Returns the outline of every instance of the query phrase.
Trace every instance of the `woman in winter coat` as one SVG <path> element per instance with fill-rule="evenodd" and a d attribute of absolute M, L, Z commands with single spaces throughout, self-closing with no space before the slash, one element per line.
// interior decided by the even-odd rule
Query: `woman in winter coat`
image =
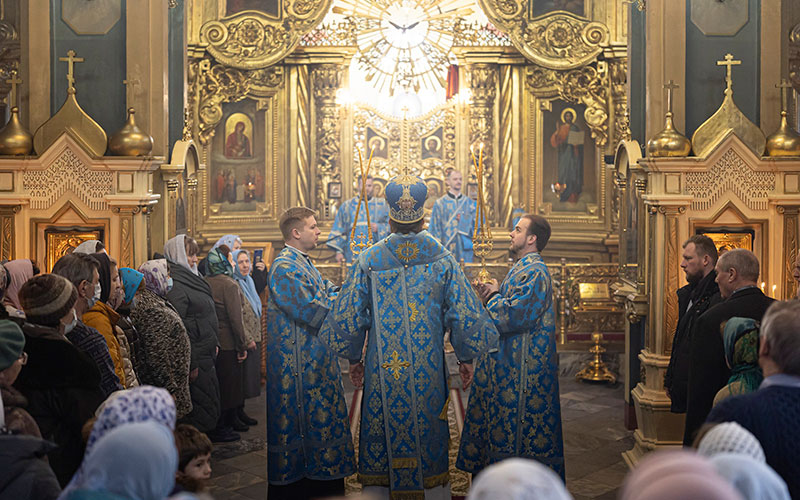
<path fill-rule="evenodd" d="M 167 298 L 172 304 L 182 319 L 190 340 L 191 348 L 190 379 L 190 390 L 193 409 L 181 422 L 193 425 L 202 432 L 208 433 L 216 428 L 220 413 L 220 394 L 215 362 L 218 343 L 217 336 L 218 324 L 214 302 L 209 285 L 203 277 L 199 276 L 197 269 L 197 255 L 199 248 L 194 240 L 184 235 L 179 235 L 166 242 L 164 249 L 173 283 L 173 287 L 167 294 Z M 219 436 L 211 434 L 214 439 L 224 438 L 235 439 L 235 436 Z"/>
<path fill-rule="evenodd" d="M 218 320 L 218 336 L 220 349 L 216 362 L 217 375 L 220 383 L 221 405 L 221 414 L 216 430 L 219 435 L 228 435 L 233 434 L 238 438 L 234 430 L 242 432 L 248 430 L 247 426 L 237 421 L 237 409 L 244 404 L 244 396 L 242 380 L 242 363 L 246 360 L 249 348 L 255 348 L 255 343 L 249 346 L 246 338 L 242 312 L 243 308 L 239 286 L 233 278 L 232 254 L 225 244 L 209 252 L 207 259 L 207 280 L 211 288 Z"/>
<path fill-rule="evenodd" d="M 261 322 L 262 310 L 262 303 L 251 275 L 252 268 L 248 252 L 244 249 L 233 252 L 233 259 L 235 263 L 233 276 L 239 286 L 242 297 L 244 326 L 248 345 L 255 345 L 254 350 L 248 350 L 248 357 L 243 364 L 243 383 L 244 399 L 256 398 L 260 396 L 261 388 L 260 356 L 262 341 L 262 326 Z M 246 425 L 258 425 L 257 421 L 245 414 L 243 404 L 237 412 L 237 418 Z"/>
<path fill-rule="evenodd" d="M 144 278 L 134 295 L 130 318 L 139 333 L 141 348 L 140 358 L 142 367 L 138 373 L 140 383 L 165 388 L 175 400 L 178 419 L 183 418 L 192 411 L 192 403 L 189 389 L 190 355 L 191 350 L 189 337 L 179 314 L 166 298 L 172 287 L 172 280 L 169 275 L 166 259 L 158 259 L 145 262 L 138 268 Z"/>
<path fill-rule="evenodd" d="M 99 301 L 90 309 L 84 313 L 82 320 L 84 324 L 97 330 L 107 342 L 116 373 L 125 388 L 135 387 L 139 385 L 131 360 L 129 346 L 122 330 L 117 327 L 120 316 L 115 309 L 120 300 L 120 285 L 119 274 L 116 261 L 111 260 L 106 253 L 101 252 L 91 255 L 100 263 L 99 270 L 99 281 L 101 288 L 101 296 Z"/>

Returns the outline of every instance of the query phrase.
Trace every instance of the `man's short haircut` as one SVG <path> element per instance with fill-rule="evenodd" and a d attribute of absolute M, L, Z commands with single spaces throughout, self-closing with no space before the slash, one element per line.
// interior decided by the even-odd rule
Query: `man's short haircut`
<path fill-rule="evenodd" d="M 419 221 L 412 223 L 400 223 L 390 219 L 389 221 L 390 231 L 392 233 L 406 234 L 417 233 L 421 232 L 424 228 L 424 222 L 425 224 L 424 218 Z"/>
<path fill-rule="evenodd" d="M 761 342 L 766 342 L 769 346 L 769 356 L 777 365 L 782 373 L 800 376 L 800 300 L 789 300 L 784 302 L 776 301 L 768 308 L 762 320 L 760 332 Z"/>
<path fill-rule="evenodd" d="M 199 246 L 196 241 L 192 237 L 186 236 L 184 240 L 184 244 L 187 257 L 190 256 L 199 254 Z"/>
<path fill-rule="evenodd" d="M 296 229 L 300 229 L 304 226 L 306 218 L 317 215 L 315 211 L 309 208 L 301 206 L 293 207 L 288 209 L 281 215 L 279 225 L 284 241 L 289 241 L 292 234 L 292 230 Z"/>
<path fill-rule="evenodd" d="M 733 249 L 722 254 L 719 259 L 719 268 L 725 271 L 731 268 L 735 268 L 737 272 L 744 280 L 755 282 L 759 276 L 759 263 L 757 258 L 753 252 L 745 249 Z"/>
<path fill-rule="evenodd" d="M 178 470 L 184 472 L 185 467 L 194 459 L 200 456 L 206 455 L 212 452 L 213 446 L 209 438 L 192 425 L 184 424 L 178 424 L 175 429 L 174 433 L 176 444 L 179 454 L 179 459 Z"/>
<path fill-rule="evenodd" d="M 93 271 L 99 271 L 100 265 L 98 261 L 90 255 L 78 253 L 71 253 L 63 256 L 56 262 L 52 270 L 52 274 L 57 274 L 65 278 L 72 283 L 74 287 L 78 287 L 82 281 L 92 282 L 94 277 Z"/>
<path fill-rule="evenodd" d="M 527 232 L 527 236 L 534 235 L 537 237 L 537 248 L 538 252 L 543 251 L 547 244 L 551 235 L 551 227 L 548 221 L 544 217 L 534 214 L 524 214 L 521 218 L 529 221 L 529 226 Z"/>
<path fill-rule="evenodd" d="M 693 243 L 697 252 L 698 256 L 702 256 L 706 255 L 710 257 L 712 265 L 715 265 L 719 257 L 717 247 L 711 238 L 702 234 L 695 234 L 686 240 L 681 248 L 685 249 L 688 244 Z"/>

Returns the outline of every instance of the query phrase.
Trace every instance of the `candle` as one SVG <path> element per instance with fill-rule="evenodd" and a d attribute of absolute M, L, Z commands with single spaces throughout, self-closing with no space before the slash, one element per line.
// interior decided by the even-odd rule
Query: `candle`
<path fill-rule="evenodd" d="M 760 288 L 763 294 L 764 292 L 765 294 L 765 282 L 761 282 L 760 287 Z"/>
<path fill-rule="evenodd" d="M 776 293 L 777 285 L 773 285 L 772 288 L 772 297 L 775 298 L 776 298 Z"/>

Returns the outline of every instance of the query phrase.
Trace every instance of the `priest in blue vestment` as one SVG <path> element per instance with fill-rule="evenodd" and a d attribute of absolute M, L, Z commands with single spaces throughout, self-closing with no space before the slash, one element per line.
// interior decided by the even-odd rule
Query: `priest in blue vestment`
<path fill-rule="evenodd" d="M 472 240 L 475 226 L 476 208 L 476 202 L 468 197 L 462 194 L 463 174 L 457 170 L 452 169 L 447 172 L 446 181 L 448 188 L 446 195 L 438 199 L 434 204 L 431 215 L 429 231 L 435 237 L 452 253 L 457 262 L 473 262 Z"/>
<path fill-rule="evenodd" d="M 498 344 L 498 332 L 454 257 L 428 232 L 423 230 L 424 204 L 428 188 L 420 178 L 402 174 L 387 185 L 386 196 L 390 209 L 391 234 L 359 255 L 319 335 L 333 350 L 350 361 L 350 376 L 357 387 L 364 383 L 359 440 L 359 478 L 366 492 L 381 498 L 450 499 L 448 455 L 448 375 L 444 352 L 444 332 L 449 329 L 451 342 L 460 363 L 460 374 L 466 386 L 472 381 L 472 360 Z M 362 362 L 362 351 L 366 340 L 366 354 Z"/>
<path fill-rule="evenodd" d="M 551 230 L 548 222 L 539 215 L 524 215 L 517 223 L 511 233 L 511 250 L 518 259 L 500 286 L 495 279 L 491 283 L 478 285 L 478 290 L 500 334 L 499 348 L 476 360 L 473 389 L 470 395 L 457 463 L 458 468 L 476 474 L 489 465 L 510 457 L 530 458 L 545 464 L 564 478 L 564 462 L 554 318 L 552 280 L 540 253 L 549 240 Z"/>
<path fill-rule="evenodd" d="M 353 256 L 350 245 L 353 227 L 356 226 L 356 239 L 363 237 L 363 241 L 367 241 L 368 231 L 365 204 L 357 195 L 342 204 L 337 211 L 334 220 L 327 242 L 328 246 L 336 251 L 336 261 L 341 262 L 345 261 L 349 263 L 353 261 Z M 373 178 L 368 175 L 364 186 L 370 213 L 370 221 L 372 228 L 372 243 L 376 242 L 389 234 L 389 211 L 386 202 L 383 198 L 377 198 L 373 196 Z M 358 211 L 358 219 L 355 218 Z M 361 186 L 359 181 L 359 191 Z"/>
<path fill-rule="evenodd" d="M 344 495 L 344 477 L 355 473 L 354 454 L 338 359 L 316 336 L 330 310 L 338 288 L 323 278 L 308 258 L 308 252 L 315 248 L 319 233 L 313 210 L 303 207 L 288 209 L 281 217 L 280 226 L 286 245 L 273 262 L 269 274 L 269 299 L 267 313 L 266 365 L 267 369 L 267 438 L 269 495 L 270 500 L 325 497 Z"/>

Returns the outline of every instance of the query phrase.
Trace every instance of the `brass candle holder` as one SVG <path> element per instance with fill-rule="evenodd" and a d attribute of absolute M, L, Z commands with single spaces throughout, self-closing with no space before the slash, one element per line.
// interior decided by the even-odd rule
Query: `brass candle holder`
<path fill-rule="evenodd" d="M 366 182 L 366 178 L 369 172 L 375 148 L 374 145 L 371 149 L 366 172 L 364 169 L 361 147 L 357 147 L 359 159 L 360 173 L 361 171 L 359 201 L 352 227 L 350 246 L 353 256 L 357 256 L 372 245 L 372 233 L 369 209 L 365 186 Z M 364 203 L 367 226 L 367 234 L 356 234 L 362 201 Z"/>
<path fill-rule="evenodd" d="M 473 237 L 473 254 L 481 258 L 481 268 L 478 274 L 478 281 L 481 283 L 489 283 L 491 278 L 486 268 L 485 262 L 487 257 L 493 249 L 493 242 L 490 228 L 487 220 L 485 199 L 483 188 L 483 155 L 484 143 L 479 144 L 479 160 L 475 160 L 474 149 L 471 145 L 470 150 L 476 173 L 478 199 L 476 208 L 475 231 Z"/>

